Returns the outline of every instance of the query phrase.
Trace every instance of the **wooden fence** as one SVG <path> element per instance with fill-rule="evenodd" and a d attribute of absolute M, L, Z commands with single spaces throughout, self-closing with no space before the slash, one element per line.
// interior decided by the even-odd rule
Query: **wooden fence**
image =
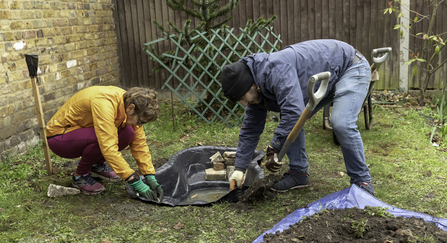
<path fill-rule="evenodd" d="M 232 12 L 234 19 L 227 24 L 231 27 L 244 27 L 248 19 L 268 18 L 274 15 L 278 15 L 273 24 L 273 32 L 281 35 L 282 43 L 280 48 L 299 42 L 307 40 L 324 38 L 337 39 L 350 43 L 366 56 L 371 61 L 370 54 L 373 48 L 386 47 L 393 47 L 393 52 L 389 59 L 381 68 L 380 82 L 376 83 L 376 89 L 393 89 L 398 87 L 399 81 L 399 48 L 400 38 L 399 31 L 393 29 L 397 22 L 397 14 L 383 14 L 389 0 L 243 0 L 239 6 Z M 124 88 L 137 86 L 161 88 L 168 74 L 164 72 L 155 73 L 151 71 L 156 63 L 150 60 L 148 55 L 143 52 L 143 43 L 163 37 L 162 33 L 151 20 L 156 20 L 167 28 L 169 20 L 181 27 L 188 16 L 183 13 L 177 13 L 170 9 L 163 0 L 115 0 L 115 6 L 116 32 L 118 41 L 121 70 L 120 75 L 121 82 Z M 412 9 L 424 10 L 427 6 L 424 0 L 411 0 Z M 160 53 L 171 48 L 170 42 L 165 42 L 156 46 Z M 447 15 L 439 16 L 438 24 L 441 28 L 446 28 Z M 416 87 L 413 80 L 409 88 Z M 414 40 L 410 43 L 414 46 Z"/>

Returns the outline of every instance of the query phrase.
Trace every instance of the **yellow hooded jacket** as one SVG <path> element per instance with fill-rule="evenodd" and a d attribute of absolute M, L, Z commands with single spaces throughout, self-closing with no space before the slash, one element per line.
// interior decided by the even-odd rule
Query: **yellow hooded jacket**
<path fill-rule="evenodd" d="M 110 86 L 93 86 L 80 91 L 69 99 L 56 113 L 47 124 L 46 132 L 48 137 L 67 133 L 77 129 L 88 127 L 94 127 L 97 139 L 102 153 L 105 159 L 114 171 L 124 180 L 128 178 L 134 171 L 124 159 L 118 149 L 118 128 L 123 128 L 126 124 L 127 117 L 125 111 L 123 96 L 126 91 L 118 87 Z M 135 159 L 140 170 L 143 175 L 151 174 L 155 174 L 151 155 L 147 145 L 143 127 L 133 126 L 135 133 L 134 139 L 130 145 L 130 149 L 132 154 Z"/>

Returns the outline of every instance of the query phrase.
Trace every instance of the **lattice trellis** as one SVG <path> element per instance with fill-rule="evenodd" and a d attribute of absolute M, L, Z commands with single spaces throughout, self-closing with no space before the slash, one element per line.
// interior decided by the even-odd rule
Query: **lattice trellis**
<path fill-rule="evenodd" d="M 265 52 L 270 53 L 278 50 L 276 45 L 281 42 L 280 35 L 276 35 L 272 32 L 272 28 L 266 28 L 266 34 L 257 31 L 250 36 L 244 29 L 240 28 L 241 34 L 238 36 L 233 33 L 234 29 L 214 30 L 208 39 L 206 32 L 198 32 L 194 38 L 203 38 L 202 44 L 185 47 L 181 43 L 182 36 L 171 35 L 165 34 L 167 36 L 144 44 L 148 46 L 163 41 L 168 40 L 175 44 L 175 52 L 173 55 L 164 53 L 160 56 L 171 58 L 172 61 L 170 67 L 148 50 L 145 51 L 165 69 L 170 73 L 162 88 L 167 87 L 204 120 L 211 125 L 218 118 L 230 127 L 238 125 L 242 121 L 244 114 L 237 115 L 236 109 L 243 106 L 238 103 L 230 105 L 228 100 L 221 95 L 221 88 L 220 77 L 221 71 L 224 66 L 233 62 L 232 57 L 239 59 L 255 52 Z M 186 89 L 186 94 L 180 94 L 181 88 Z M 171 82 L 176 80 L 179 82 Z M 212 112 L 212 116 L 208 115 Z"/>

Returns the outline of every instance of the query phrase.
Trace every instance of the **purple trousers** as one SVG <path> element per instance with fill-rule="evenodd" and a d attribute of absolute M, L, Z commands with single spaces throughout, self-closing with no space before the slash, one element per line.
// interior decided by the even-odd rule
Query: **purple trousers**
<path fill-rule="evenodd" d="M 49 138 L 48 141 L 49 148 L 57 155 L 64 158 L 73 158 L 82 157 L 76 171 L 77 176 L 87 174 L 90 172 L 92 166 L 96 164 L 102 164 L 106 162 L 101 152 L 95 132 L 94 127 L 88 127 L 75 130 L 65 134 Z M 118 146 L 120 151 L 127 147 L 134 140 L 134 129 L 130 126 L 126 126 L 120 130 L 118 135 L 119 141 Z"/>

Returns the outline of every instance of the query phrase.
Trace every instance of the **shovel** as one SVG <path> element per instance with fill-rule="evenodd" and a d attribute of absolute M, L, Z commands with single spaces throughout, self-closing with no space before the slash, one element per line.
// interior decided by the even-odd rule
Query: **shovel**
<path fill-rule="evenodd" d="M 330 72 L 322 72 L 315 75 L 311 76 L 308 82 L 307 90 L 309 97 L 309 101 L 297 122 L 288 136 L 278 155 L 278 161 L 281 161 L 295 140 L 302 129 L 306 121 L 309 117 L 318 104 L 323 98 L 326 94 L 329 82 L 330 76 L 331 76 Z M 321 81 L 319 89 L 314 93 L 315 83 Z"/>

